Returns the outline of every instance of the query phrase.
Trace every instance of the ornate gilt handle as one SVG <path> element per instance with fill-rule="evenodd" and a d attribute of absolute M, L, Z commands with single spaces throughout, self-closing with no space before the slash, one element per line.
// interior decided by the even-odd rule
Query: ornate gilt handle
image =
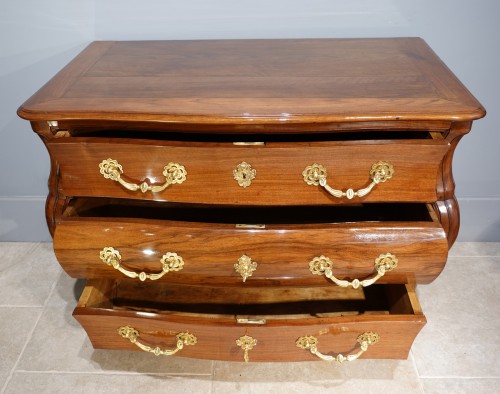
<path fill-rule="evenodd" d="M 106 179 L 110 179 L 119 183 L 128 190 L 135 191 L 139 190 L 143 193 L 150 191 L 155 193 L 163 191 L 169 186 L 173 184 L 181 184 L 186 180 L 187 174 L 185 167 L 177 163 L 169 163 L 164 168 L 163 174 L 165 177 L 165 183 L 161 185 L 150 185 L 145 181 L 140 184 L 128 183 L 121 178 L 121 174 L 123 174 L 123 167 L 115 160 L 109 158 L 104 160 L 99 164 L 100 172 L 104 177 Z"/>
<path fill-rule="evenodd" d="M 312 274 L 317 275 L 323 275 L 339 286 L 344 287 L 352 286 L 355 290 L 360 286 L 365 287 L 373 284 L 380 278 L 385 275 L 385 273 L 390 271 L 397 267 L 398 261 L 395 255 L 388 253 L 386 254 L 382 254 L 377 258 L 375 260 L 374 267 L 377 273 L 374 277 L 363 280 L 355 279 L 351 281 L 337 279 L 332 273 L 333 262 L 327 257 L 322 255 L 313 259 L 309 264 L 309 269 Z"/>
<path fill-rule="evenodd" d="M 351 188 L 345 191 L 334 189 L 328 185 L 326 180 L 327 176 L 327 171 L 325 167 L 319 164 L 315 163 L 310 166 L 307 166 L 302 173 L 305 182 L 309 185 L 320 185 L 329 193 L 333 196 L 339 198 L 346 197 L 349 199 L 356 197 L 362 197 L 368 194 L 377 184 L 385 182 L 390 179 L 391 179 L 394 173 L 394 168 L 391 163 L 380 161 L 372 165 L 369 175 L 372 182 L 366 187 L 355 191 Z"/>
<path fill-rule="evenodd" d="M 169 272 L 174 271 L 179 271 L 183 269 L 184 263 L 183 258 L 175 253 L 169 252 L 163 255 L 160 261 L 162 266 L 162 270 L 160 273 L 152 274 L 147 274 L 144 272 L 137 273 L 137 272 L 127 270 L 121 267 L 121 256 L 119 252 L 112 247 L 104 247 L 100 253 L 100 258 L 103 262 L 131 278 L 138 278 L 142 281 L 145 281 L 146 279 L 155 280 L 159 279 Z"/>
<path fill-rule="evenodd" d="M 367 351 L 368 347 L 378 342 L 380 338 L 378 334 L 373 332 L 366 332 L 358 336 L 357 341 L 360 345 L 361 349 L 355 354 L 345 356 L 341 354 L 339 354 L 336 356 L 325 355 L 318 351 L 317 347 L 318 343 L 318 339 L 313 336 L 303 336 L 299 338 L 296 342 L 296 346 L 302 349 L 308 350 L 314 355 L 325 361 L 332 362 L 330 361 L 335 361 L 339 363 L 342 363 L 346 361 L 354 361 Z"/>
<path fill-rule="evenodd" d="M 153 348 L 142 343 L 138 341 L 140 335 L 138 331 L 132 327 L 128 326 L 123 326 L 118 329 L 118 334 L 124 338 L 128 339 L 134 344 L 144 351 L 152 353 L 157 356 L 162 355 L 166 356 L 170 356 L 176 353 L 180 350 L 182 350 L 185 345 L 189 346 L 197 344 L 197 339 L 194 335 L 187 332 L 183 332 L 176 334 L 176 348 L 172 350 L 164 350 L 157 347 Z"/>

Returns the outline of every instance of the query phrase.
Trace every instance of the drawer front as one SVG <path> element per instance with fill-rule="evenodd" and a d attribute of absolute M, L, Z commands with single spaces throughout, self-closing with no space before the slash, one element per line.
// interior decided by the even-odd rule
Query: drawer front
<path fill-rule="evenodd" d="M 368 313 L 358 313 L 352 312 L 318 315 L 313 317 L 307 313 L 277 317 L 277 315 L 251 316 L 245 320 L 237 316 L 171 312 L 165 313 L 148 311 L 144 313 L 135 305 L 136 310 L 130 310 L 124 307 L 116 308 L 111 301 L 105 302 L 94 300 L 102 295 L 102 290 L 93 288 L 92 282 L 84 292 L 74 313 L 75 317 L 85 329 L 95 348 L 127 350 L 140 350 L 154 353 L 155 347 L 166 353 L 174 351 L 176 356 L 231 361 L 245 361 L 245 344 L 247 344 L 247 361 L 271 362 L 278 361 L 317 361 L 321 359 L 309 350 L 296 346 L 299 339 L 310 341 L 302 337 L 315 337 L 318 351 L 327 356 L 356 354 L 362 349 L 358 338 L 365 333 L 377 334 L 378 341 L 368 347 L 361 358 L 406 358 L 414 339 L 425 323 L 425 317 L 421 312 L 414 294 L 399 294 L 390 310 Z M 179 334 L 189 335 L 191 340 L 178 350 L 177 342 Z M 124 330 L 133 330 L 137 334 L 133 341 L 124 334 Z M 141 349 L 137 343 L 147 347 Z M 94 306 L 88 299 L 93 298 Z M 93 296 L 97 289 L 99 294 Z"/>
<path fill-rule="evenodd" d="M 157 141 L 103 140 L 88 138 L 75 138 L 48 143 L 49 149 L 60 165 L 61 183 L 65 196 L 102 196 L 167 201 L 218 204 L 271 205 L 330 204 L 350 202 L 348 197 L 335 197 L 315 181 L 311 185 L 311 173 L 320 168 L 327 186 L 348 194 L 351 188 L 353 193 L 364 189 L 367 194 L 361 197 L 354 196 L 352 201 L 392 201 L 431 202 L 436 200 L 436 179 L 439 165 L 449 145 L 441 140 L 396 140 L 392 141 L 303 143 L 272 143 L 262 146 L 242 146 L 218 143 L 170 143 Z M 393 167 L 392 177 L 384 182 L 373 183 L 372 165 L 382 161 Z M 111 158 L 115 166 L 119 165 L 120 178 L 124 184 L 112 179 L 106 178 L 100 172 L 100 163 Z M 172 171 L 169 162 L 183 167 L 182 180 L 178 178 L 174 183 L 163 171 Z M 146 190 L 148 186 L 156 186 L 163 191 Z M 103 165 L 109 170 L 109 162 Z M 139 187 L 144 184 L 145 190 Z"/>
<path fill-rule="evenodd" d="M 352 281 L 375 278 L 380 271 L 380 256 L 387 255 L 398 264 L 376 280 L 380 283 L 405 283 L 415 281 L 426 283 L 432 281 L 442 270 L 447 259 L 448 246 L 444 231 L 436 221 L 420 222 L 393 222 L 373 223 L 369 222 L 326 224 L 274 224 L 259 228 L 212 223 L 196 223 L 142 219 L 80 218 L 66 218 L 57 225 L 54 240 L 54 248 L 58 260 L 69 275 L 82 278 L 121 278 L 125 275 L 138 277 L 141 272 L 144 280 L 155 280 L 178 283 L 261 286 L 273 284 L 304 285 L 335 285 L 332 279 L 327 278 L 324 268 L 330 268 L 335 279 Z M 174 264 L 177 258 L 182 258 L 182 267 L 172 267 L 165 272 L 163 263 Z"/>

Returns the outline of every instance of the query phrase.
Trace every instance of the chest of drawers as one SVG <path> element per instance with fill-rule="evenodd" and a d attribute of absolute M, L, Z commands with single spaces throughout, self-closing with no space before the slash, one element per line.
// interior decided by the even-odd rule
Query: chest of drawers
<path fill-rule="evenodd" d="M 405 358 L 425 319 L 415 294 L 415 284 L 430 282 L 440 274 L 459 229 L 459 214 L 452 173 L 452 156 L 459 140 L 486 112 L 422 40 L 415 38 L 394 39 L 244 40 L 198 41 L 94 42 L 18 109 L 18 114 L 29 121 L 50 152 L 51 166 L 46 214 L 57 258 L 69 276 L 89 279 L 74 313 L 96 348 L 142 350 L 158 355 L 241 361 L 350 361 L 359 357 Z"/>

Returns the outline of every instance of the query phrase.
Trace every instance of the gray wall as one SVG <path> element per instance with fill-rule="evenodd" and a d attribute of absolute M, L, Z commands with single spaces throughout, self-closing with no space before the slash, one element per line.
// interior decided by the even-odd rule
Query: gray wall
<path fill-rule="evenodd" d="M 395 36 L 419 36 L 424 38 L 489 111 L 487 117 L 474 125 L 473 131 L 462 140 L 455 155 L 454 170 L 462 216 L 462 224 L 459 241 L 500 241 L 500 165 L 496 162 L 500 133 L 495 126 L 500 124 L 500 101 L 495 96 L 500 87 L 500 2 L 496 0 L 378 0 L 252 0 L 183 0 L 178 2 L 159 0 L 93 0 L 79 1 L 57 0 L 1 0 L 0 6 L 0 241 L 50 240 L 44 221 L 44 204 L 47 191 L 46 181 L 49 170 L 48 156 L 41 142 L 31 130 L 28 123 L 16 117 L 17 107 L 92 40 L 244 38 L 372 37 Z"/>

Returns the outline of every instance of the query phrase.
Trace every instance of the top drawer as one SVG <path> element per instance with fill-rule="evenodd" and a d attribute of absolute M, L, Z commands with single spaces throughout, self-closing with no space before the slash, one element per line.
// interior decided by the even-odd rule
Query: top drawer
<path fill-rule="evenodd" d="M 53 140 L 47 144 L 51 153 L 60 166 L 61 183 L 65 196 L 99 196 L 194 203 L 254 205 L 309 205 L 366 202 L 432 202 L 436 200 L 436 183 L 439 165 L 449 146 L 438 133 L 407 133 L 399 132 L 399 139 L 357 139 L 363 133 L 352 133 L 349 140 L 304 141 L 297 137 L 292 141 L 283 140 L 243 143 L 204 141 L 182 141 L 81 137 Z"/>

